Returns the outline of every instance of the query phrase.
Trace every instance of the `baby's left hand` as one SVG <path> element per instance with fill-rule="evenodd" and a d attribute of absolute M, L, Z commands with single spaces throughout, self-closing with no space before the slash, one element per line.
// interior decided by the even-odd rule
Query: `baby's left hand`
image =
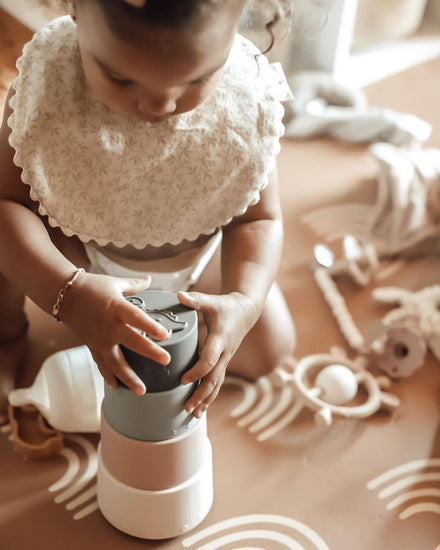
<path fill-rule="evenodd" d="M 227 366 L 242 341 L 257 320 L 259 315 L 257 309 L 251 300 L 243 294 L 238 292 L 222 295 L 210 295 L 197 292 L 179 292 L 178 297 L 181 303 L 196 310 L 202 314 L 208 331 L 206 339 L 201 350 L 199 359 L 193 367 L 182 376 L 182 383 L 184 384 L 201 380 L 199 385 L 185 404 L 185 410 L 198 418 L 206 410 L 216 397 L 223 383 Z"/>

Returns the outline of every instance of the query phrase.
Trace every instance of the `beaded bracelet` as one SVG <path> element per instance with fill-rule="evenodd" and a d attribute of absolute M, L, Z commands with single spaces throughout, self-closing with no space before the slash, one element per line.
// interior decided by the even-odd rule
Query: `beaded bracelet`
<path fill-rule="evenodd" d="M 55 304 L 53 305 L 51 314 L 52 318 L 58 322 L 61 322 L 58 315 L 60 309 L 61 303 L 67 291 L 75 282 L 80 274 L 85 272 L 84 268 L 78 268 L 67 282 L 63 288 L 59 292 Z"/>

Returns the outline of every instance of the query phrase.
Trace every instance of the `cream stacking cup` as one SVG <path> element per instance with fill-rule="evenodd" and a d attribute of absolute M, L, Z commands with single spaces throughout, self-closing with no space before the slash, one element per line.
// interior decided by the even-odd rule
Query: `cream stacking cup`
<path fill-rule="evenodd" d="M 199 420 L 184 411 L 184 404 L 194 389 L 194 384 L 182 386 L 180 382 L 182 374 L 194 364 L 197 358 L 197 313 L 182 305 L 174 293 L 149 289 L 127 299 L 165 326 L 169 333 L 168 339 L 156 342 L 170 353 L 171 361 L 166 367 L 127 349 L 122 349 L 126 360 L 146 385 L 147 391 L 143 396 L 138 396 L 122 385 L 114 390 L 106 385 L 101 417 L 101 440 L 98 457 L 98 502 L 102 513 L 111 524 L 130 535 L 148 539 L 165 539 L 185 533 L 199 524 L 209 512 L 213 498 L 212 467 L 212 449 L 207 435 L 206 414 Z"/>

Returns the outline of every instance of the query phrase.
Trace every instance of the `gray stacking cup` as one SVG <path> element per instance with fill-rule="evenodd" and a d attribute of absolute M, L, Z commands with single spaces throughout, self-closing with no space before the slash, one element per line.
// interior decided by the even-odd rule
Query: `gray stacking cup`
<path fill-rule="evenodd" d="M 199 421 L 184 410 L 184 404 L 194 389 L 195 384 L 181 385 L 180 381 L 182 374 L 192 366 L 197 359 L 197 316 L 196 312 L 180 304 L 176 295 L 170 292 L 157 290 L 148 290 L 126 298 L 150 315 L 168 329 L 169 335 L 166 340 L 156 342 L 170 353 L 171 362 L 165 367 L 150 359 L 125 348 L 122 351 L 127 361 L 146 385 L 147 391 L 143 396 L 139 396 L 121 384 L 115 391 L 106 384 L 102 409 L 102 413 L 109 424 L 117 431 L 130 438 L 146 441 L 158 441 L 180 436 Z"/>
<path fill-rule="evenodd" d="M 168 365 L 164 366 L 148 358 L 121 346 L 122 351 L 126 360 L 146 386 L 148 392 L 162 392 L 178 386 L 182 375 L 187 370 L 194 364 L 197 358 L 197 315 L 195 311 L 181 304 L 175 294 L 167 291 L 155 290 L 147 290 L 136 295 L 127 297 L 127 300 L 146 312 L 169 331 L 169 336 L 165 341 L 156 341 L 162 348 L 169 352 L 172 360 Z"/>
<path fill-rule="evenodd" d="M 113 429 L 130 438 L 145 441 L 161 441 L 177 437 L 185 433 L 196 424 L 199 420 L 184 410 L 184 404 L 194 389 L 194 384 L 182 385 L 164 392 L 147 393 L 142 396 L 137 396 L 130 390 L 124 387 L 113 390 L 106 383 L 102 411 L 103 416 Z"/>

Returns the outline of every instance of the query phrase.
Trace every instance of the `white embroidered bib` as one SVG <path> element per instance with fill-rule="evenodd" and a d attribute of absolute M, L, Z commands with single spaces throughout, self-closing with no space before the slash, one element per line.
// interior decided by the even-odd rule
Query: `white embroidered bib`
<path fill-rule="evenodd" d="M 76 35 L 76 26 L 69 17 L 61 17 L 48 24 L 26 45 L 18 62 L 19 74 L 13 84 L 15 93 L 10 102 L 13 112 L 8 121 L 11 131 L 10 142 L 16 152 L 14 161 L 22 170 L 22 180 L 30 186 L 32 199 L 38 201 L 40 214 L 47 215 L 51 226 L 59 226 L 66 235 L 76 235 L 84 242 L 92 240 L 102 246 L 112 243 L 119 247 L 130 245 L 140 248 L 197 239 L 199 235 L 212 233 L 259 200 L 259 192 L 266 186 L 284 129 L 281 121 L 284 110 L 281 103 L 279 78 L 267 61 L 249 41 L 237 35 L 218 88 L 211 97 L 192 111 L 152 125 L 133 116 L 113 112 L 93 98 L 84 78 Z"/>

